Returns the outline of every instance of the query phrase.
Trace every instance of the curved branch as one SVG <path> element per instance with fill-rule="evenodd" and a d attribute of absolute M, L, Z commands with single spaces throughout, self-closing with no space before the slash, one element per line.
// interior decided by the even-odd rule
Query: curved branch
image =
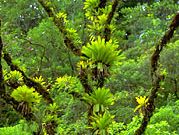
<path fill-rule="evenodd" d="M 3 70 L 1 61 L 2 59 L 3 43 L 1 35 L 1 32 L 0 35 L 0 97 L 5 100 L 7 104 L 11 105 L 14 109 L 15 110 L 21 114 L 26 120 L 34 120 L 36 119 L 34 115 L 33 116 L 32 112 L 27 113 L 23 113 L 21 109 L 18 107 L 22 104 L 19 102 L 18 102 L 8 94 L 7 95 L 5 85 L 4 83 Z M 0 30 L 1 28 L 1 19 L 0 21 Z M 32 109 L 28 108 L 26 109 L 30 110 Z"/>
<path fill-rule="evenodd" d="M 150 104 L 146 107 L 143 119 L 141 124 L 140 127 L 136 130 L 135 135 L 140 135 L 144 133 L 147 126 L 152 116 L 155 109 L 154 101 L 157 96 L 157 93 L 160 88 L 160 81 L 161 83 L 163 76 L 158 73 L 159 63 L 160 54 L 163 49 L 173 36 L 174 32 L 179 25 L 179 13 L 177 13 L 174 18 L 169 27 L 169 29 L 162 38 L 156 47 L 156 48 L 153 54 L 152 53 L 151 62 L 151 70 L 152 84 L 152 88 L 151 93 L 149 97 L 148 104 Z"/>
<path fill-rule="evenodd" d="M 105 27 L 104 31 L 104 35 L 105 41 L 109 41 L 111 36 L 111 31 L 109 27 L 110 23 L 111 23 L 112 19 L 114 16 L 114 14 L 117 8 L 118 4 L 118 0 L 114 0 L 112 7 L 112 9 L 110 13 L 108 15 Z"/>
<path fill-rule="evenodd" d="M 24 71 L 21 70 L 17 65 L 13 64 L 12 59 L 8 53 L 4 53 L 4 59 L 8 65 L 9 65 L 11 70 L 14 71 L 14 70 L 18 71 L 22 74 L 23 78 L 25 84 L 30 87 L 34 87 L 37 92 L 41 94 L 44 99 L 49 103 L 53 103 L 52 97 L 51 99 L 49 92 L 48 94 L 48 92 L 40 83 L 36 82 L 32 79 L 27 76 Z"/>
<path fill-rule="evenodd" d="M 53 18 L 53 21 L 59 30 L 64 36 L 64 42 L 67 47 L 75 54 L 79 56 L 81 55 L 81 53 L 80 49 L 76 47 L 74 43 L 71 39 L 71 38 L 67 36 L 67 30 L 62 27 L 61 21 L 57 18 L 55 13 L 54 13 L 52 8 L 46 3 L 49 1 L 45 0 L 38 0 L 38 1 L 47 13 L 48 15 L 48 16 Z"/>

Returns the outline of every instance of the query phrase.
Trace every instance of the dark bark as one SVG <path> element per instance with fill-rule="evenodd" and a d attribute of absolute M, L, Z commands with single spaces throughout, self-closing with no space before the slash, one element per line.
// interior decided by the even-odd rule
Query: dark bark
<path fill-rule="evenodd" d="M 148 103 L 150 104 L 145 108 L 144 112 L 145 111 L 143 119 L 141 124 L 139 128 L 135 131 L 135 135 L 142 135 L 144 133 L 147 126 L 152 116 L 155 109 L 154 101 L 157 96 L 157 93 L 160 88 L 161 76 L 158 70 L 159 66 L 158 67 L 159 63 L 160 54 L 163 49 L 173 36 L 174 32 L 179 25 L 179 13 L 177 13 L 174 18 L 169 27 L 169 29 L 162 38 L 160 42 L 158 43 L 154 52 L 152 55 L 151 60 L 151 69 L 152 85 L 152 89 L 149 98 Z"/>
<path fill-rule="evenodd" d="M 0 35 L 0 93 L 2 97 L 2 94 L 5 94 L 5 88 L 4 84 L 3 71 L 1 62 L 2 58 L 2 53 L 3 45 L 1 36 L 1 32 Z M 1 19 L 0 21 L 0 30 L 1 28 Z"/>
<path fill-rule="evenodd" d="M 48 122 L 45 126 L 45 128 L 47 132 L 48 135 L 55 135 L 56 131 L 55 130 L 57 126 L 56 122 L 54 121 L 50 122 Z"/>
<path fill-rule="evenodd" d="M 58 28 L 60 32 L 64 35 L 64 42 L 65 44 L 75 55 L 80 56 L 81 56 L 81 52 L 79 48 L 76 47 L 71 39 L 67 36 L 67 32 L 63 25 L 60 21 L 56 16 L 56 15 L 51 9 L 51 7 L 50 7 L 46 4 L 47 0 L 38 0 L 47 13 L 49 17 L 52 17 L 55 24 Z M 114 0 L 112 7 L 112 9 L 107 18 L 106 24 L 105 26 L 104 35 L 103 35 L 106 41 L 109 41 L 111 37 L 111 31 L 109 27 L 110 24 L 112 19 L 114 16 L 114 12 L 115 12 L 118 5 L 118 0 Z M 80 79 L 81 83 L 83 86 L 85 90 L 85 93 L 90 94 L 92 91 L 93 90 L 91 85 L 89 83 L 88 75 L 89 75 L 88 71 L 86 69 L 82 69 L 81 67 L 80 73 L 78 77 Z M 96 70 L 92 71 L 95 78 L 98 83 L 98 87 L 103 87 L 104 85 L 105 76 L 103 72 L 98 72 L 98 69 L 94 69 Z M 88 112 L 88 121 L 90 126 L 90 121 L 91 121 L 90 117 L 93 116 L 93 105 L 89 105 Z M 99 8 L 105 8 L 107 1 L 108 0 L 100 0 L 100 2 L 97 8 L 96 9 L 98 12 Z"/>
<path fill-rule="evenodd" d="M 178 92 L 178 86 L 177 79 L 175 78 L 171 78 L 172 81 L 174 86 L 173 85 L 174 93 L 174 95 L 177 96 L 175 97 L 179 99 Z"/>
<path fill-rule="evenodd" d="M 25 109 L 20 107 L 22 107 L 22 103 L 18 102 L 8 94 L 6 92 L 5 84 L 3 76 L 3 70 L 1 61 L 2 59 L 3 43 L 1 35 L 1 32 L 0 34 L 0 97 L 5 100 L 6 103 L 10 105 L 18 112 L 27 120 L 30 120 L 34 118 L 33 114 L 31 113 L 31 109 L 27 106 L 26 105 L 26 110 L 22 111 L 22 109 Z M 0 29 L 1 27 L 1 19 L 0 21 Z M 28 110 L 28 112 L 24 112 L 27 110 Z"/>
<path fill-rule="evenodd" d="M 111 31 L 109 27 L 110 23 L 111 23 L 112 19 L 114 16 L 114 14 L 117 8 L 118 4 L 118 0 L 114 0 L 112 7 L 112 9 L 107 18 L 106 24 L 104 32 L 104 35 L 105 41 L 109 41 L 111 37 Z"/>
<path fill-rule="evenodd" d="M 36 82 L 32 79 L 27 76 L 24 71 L 21 70 L 17 65 L 13 64 L 12 59 L 8 53 L 4 53 L 4 59 L 9 66 L 12 71 L 16 70 L 17 71 L 18 71 L 22 74 L 24 82 L 27 86 L 35 88 L 36 91 L 41 94 L 44 99 L 49 103 L 53 103 L 52 97 L 51 99 L 49 92 L 48 94 L 48 92 L 40 83 Z"/>
<path fill-rule="evenodd" d="M 2 62 L 2 57 L 3 43 L 1 35 L 1 32 L 0 34 L 0 97 L 5 100 L 7 104 L 9 104 L 13 106 L 13 108 L 17 110 L 18 104 L 17 100 L 16 102 L 12 97 L 9 96 L 11 95 L 6 94 L 4 81 L 3 74 L 3 70 L 1 60 Z M 0 21 L 0 30 L 1 28 L 1 19 Z"/>
<path fill-rule="evenodd" d="M 78 78 L 79 78 L 81 83 L 83 86 L 85 90 L 85 93 L 89 93 L 88 94 L 92 92 L 92 88 L 91 87 L 88 83 L 88 76 L 86 72 L 88 72 L 86 70 L 81 67 L 80 73 Z"/>
<path fill-rule="evenodd" d="M 100 0 L 100 2 L 98 6 L 98 8 L 105 8 L 107 0 Z"/>
<path fill-rule="evenodd" d="M 97 82 L 96 87 L 98 87 L 102 88 L 104 86 L 105 78 L 107 77 L 104 72 L 104 69 L 101 71 L 96 67 L 92 69 L 93 81 L 96 81 Z M 96 63 L 96 65 L 97 65 L 97 64 Z"/>
<path fill-rule="evenodd" d="M 42 131 L 42 123 L 37 116 L 32 113 L 31 109 L 28 104 L 29 103 L 23 102 L 19 102 L 17 101 L 8 94 L 6 93 L 5 89 L 5 85 L 3 76 L 1 60 L 2 60 L 3 43 L 2 41 L 1 32 L 0 35 L 0 97 L 8 104 L 12 106 L 14 110 L 21 114 L 27 121 L 35 121 L 37 122 L 39 127 L 38 126 L 37 132 L 32 133 L 35 135 L 39 135 L 43 134 Z M 36 89 L 43 89 L 41 85 L 35 82 L 31 79 L 27 77 L 23 71 L 18 68 L 20 67 L 18 67 L 12 63 L 12 61 L 9 55 L 10 54 L 4 54 L 5 57 L 7 61 L 6 61 L 12 70 L 16 70 L 22 73 L 23 76 L 26 83 L 27 84 L 30 86 L 32 85 L 36 87 Z M 52 102 L 52 99 L 48 99 L 49 102 Z M 50 130 L 50 127 L 47 127 L 49 128 L 45 130 Z M 1 21 L 0 23 L 0 29 L 1 27 Z M 55 128 L 52 128 L 52 132 L 54 129 Z"/>
<path fill-rule="evenodd" d="M 48 16 L 53 18 L 53 21 L 59 30 L 64 36 L 64 42 L 67 47 L 75 54 L 79 56 L 80 54 L 81 56 L 81 52 L 80 49 L 76 47 L 74 43 L 70 38 L 70 37 L 67 36 L 67 32 L 65 28 L 63 28 L 63 24 L 60 22 L 62 21 L 57 18 L 55 13 L 53 12 L 51 7 L 47 5 L 47 2 L 49 1 L 45 0 L 38 0 L 38 1 L 42 6 L 46 12 L 47 12 Z"/>

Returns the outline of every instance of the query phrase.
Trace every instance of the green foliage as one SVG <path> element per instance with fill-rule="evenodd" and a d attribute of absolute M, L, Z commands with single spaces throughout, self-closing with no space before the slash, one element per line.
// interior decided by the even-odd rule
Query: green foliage
<path fill-rule="evenodd" d="M 94 17 L 95 13 L 98 13 L 96 12 L 95 11 L 95 10 L 97 7 L 99 3 L 99 0 L 88 0 L 84 2 L 84 8 L 86 11 L 85 15 L 89 20 L 94 21 Z"/>
<path fill-rule="evenodd" d="M 102 64 L 111 66 L 112 65 L 119 59 L 119 51 L 115 50 L 117 49 L 116 43 L 115 45 L 111 40 L 107 42 L 105 42 L 105 39 L 103 39 L 99 36 L 97 40 L 96 41 L 92 41 L 90 45 L 88 42 L 87 46 L 84 46 L 81 51 L 84 56 L 82 56 L 83 61 L 84 60 L 88 60 L 88 59 L 95 63 L 102 63 Z"/>
<path fill-rule="evenodd" d="M 112 77 L 111 75 L 111 80 L 109 85 L 112 85 L 114 90 L 118 91 L 119 90 L 134 91 L 139 93 L 137 94 L 144 95 L 144 93 L 148 91 L 151 87 L 149 70 L 150 70 L 148 66 L 145 66 L 150 64 L 149 61 L 148 57 L 147 59 L 148 54 L 147 56 L 143 56 L 139 57 L 135 60 L 136 59 L 127 59 L 126 57 L 125 62 L 123 59 L 121 66 L 115 70 L 116 74 L 115 73 Z M 143 81 L 144 80 L 146 81 Z"/>
<path fill-rule="evenodd" d="M 20 86 L 12 92 L 11 96 L 16 100 L 19 102 L 24 102 L 22 101 L 29 103 L 27 104 L 32 105 L 32 103 L 39 103 L 41 98 L 41 95 L 40 97 L 39 93 L 36 92 L 34 88 L 30 88 L 25 85 L 21 86 Z"/>
<path fill-rule="evenodd" d="M 169 122 L 163 121 L 158 122 L 160 123 L 151 124 L 153 125 L 148 125 L 146 132 L 145 130 L 145 135 L 150 135 L 154 134 L 163 135 L 177 135 L 177 133 L 175 132 L 171 132 L 173 133 L 169 132 L 170 127 L 168 123 Z"/>
<path fill-rule="evenodd" d="M 93 110 L 95 112 L 104 112 L 106 109 L 105 108 L 113 104 L 114 103 L 114 99 L 112 94 L 111 93 L 109 89 L 101 88 L 99 88 L 95 90 L 89 95 L 85 95 L 84 98 L 89 104 L 94 105 Z"/>
<path fill-rule="evenodd" d="M 112 9 L 112 2 L 107 2 L 106 6 L 102 8 L 98 7 L 100 3 L 100 1 L 98 0 L 87 0 L 89 1 L 85 1 L 84 4 L 85 16 L 88 20 L 87 25 L 86 23 L 87 29 L 86 29 L 87 31 L 89 36 L 88 37 L 88 41 L 91 40 L 97 39 L 98 35 L 99 36 L 105 37 L 104 36 L 106 33 L 106 27 L 112 33 L 113 33 L 115 29 L 115 25 L 113 23 L 107 24 L 108 15 L 109 15 Z M 109 39 L 113 39 L 112 37 Z M 111 34 L 107 35 L 110 36 L 110 35 Z"/>
<path fill-rule="evenodd" d="M 16 71 L 7 72 L 9 69 L 6 64 L 2 63 L 3 68 L 8 70 L 3 70 L 7 94 L 10 94 L 16 101 L 28 103 L 32 112 L 38 118 L 35 120 L 44 125 L 54 121 L 58 124 L 56 129 L 57 133 L 63 135 L 92 134 L 89 128 L 97 134 L 112 135 L 133 135 L 135 131 L 140 125 L 142 117 L 135 116 L 134 108 L 137 106 L 136 110 L 142 111 L 147 105 L 147 99 L 143 96 L 147 96 L 151 87 L 150 70 L 150 56 L 156 43 L 162 35 L 175 12 L 179 9 L 178 4 L 172 0 L 166 0 L 155 2 L 151 1 L 143 4 L 137 4 L 136 2 L 128 0 L 124 3 L 120 3 L 111 23 L 106 25 L 107 18 L 112 8 L 112 1 L 108 0 L 104 8 L 98 8 L 100 0 L 86 0 L 85 2 L 78 0 L 50 0 L 46 5 L 50 5 L 57 19 L 60 23 L 59 28 L 52 23 L 53 18 L 47 19 L 43 19 L 48 16 L 37 1 L 19 0 L 4 0 L 0 2 L 2 6 L 1 17 L 3 21 L 2 26 L 4 50 L 11 53 L 14 62 L 22 69 L 25 67 L 28 75 L 32 76 L 33 80 L 44 86 L 48 83 L 47 89 L 55 103 L 47 105 L 41 98 L 34 88 L 30 88 L 23 84 L 23 78 L 20 72 Z M 170 134 L 172 135 L 179 134 L 178 115 L 179 105 L 177 100 L 178 76 L 178 31 L 176 31 L 175 36 L 168 48 L 164 49 L 161 55 L 161 71 L 165 74 L 165 78 L 162 83 L 162 87 L 158 94 L 155 105 L 157 109 L 154 113 L 144 135 L 150 135 L 157 134 L 166 135 Z M 0 113 L 5 114 L 0 116 L 6 119 L 1 121 L 0 126 L 11 123 L 17 126 L 0 128 L 0 134 L 22 134 L 27 135 L 33 133 L 28 128 L 16 123 L 12 117 L 16 118 L 16 114 L 11 109 L 4 107 L 5 101 L 0 102 Z M 78 49 L 82 48 L 81 51 L 82 55 L 81 58 L 76 57 L 63 45 L 66 41 L 64 35 L 70 39 Z M 92 93 L 85 93 L 82 83 L 79 79 L 84 72 L 88 81 L 86 81 L 92 88 Z M 102 88 L 95 88 L 101 76 L 107 81 Z M 105 29 L 108 28 L 111 33 L 109 41 L 105 41 Z M 18 82 L 18 88 L 13 90 L 11 86 Z M 143 97 L 137 99 L 138 107 L 134 98 L 140 95 Z M 90 117 L 88 113 L 89 109 L 93 111 Z M 34 132 L 36 124 L 33 122 L 33 128 Z M 114 72 L 109 72 L 112 66 Z M 130 3 L 132 7 L 125 7 Z M 76 69 L 76 64 L 78 60 L 79 62 Z M 126 59 L 122 59 L 122 54 Z M 91 122 L 89 127 L 89 117 Z M 13 122 L 8 123 L 9 119 Z"/>
<path fill-rule="evenodd" d="M 83 88 L 78 78 L 70 76 L 64 75 L 66 76 L 60 77 L 57 78 L 55 83 L 54 85 L 54 89 L 58 92 L 65 92 L 69 93 L 72 92 L 76 92 L 81 93 L 83 90 Z"/>
<path fill-rule="evenodd" d="M 79 134 L 86 134 L 88 133 L 86 121 L 80 119 L 78 120 L 74 123 L 66 124 L 59 124 L 59 126 L 57 128 L 57 134 L 63 135 L 74 134 L 74 135 Z"/>
<path fill-rule="evenodd" d="M 51 111 L 54 109 L 48 109 L 49 111 L 47 112 L 51 112 L 50 115 L 45 115 L 45 121 L 47 116 L 50 120 L 54 119 L 57 120 L 59 124 L 58 125 L 57 129 L 57 133 L 66 135 L 69 134 L 84 134 L 88 132 L 86 128 L 87 126 L 87 122 L 86 115 L 87 107 L 84 102 L 80 101 L 79 98 L 75 98 L 75 96 L 77 96 L 83 94 L 83 88 L 78 78 L 66 75 L 62 77 L 58 77 L 55 82 L 50 91 L 54 100 L 55 104 L 56 102 L 57 109 L 54 110 L 56 111 Z"/>
<path fill-rule="evenodd" d="M 60 75 L 70 74 L 71 72 L 71 68 L 69 59 L 70 59 L 74 60 L 74 56 L 69 53 L 65 53 L 70 50 L 67 50 L 64 46 L 62 35 L 54 24 L 51 19 L 45 19 L 41 21 L 42 22 L 38 25 L 39 26 L 32 29 L 28 32 L 28 37 L 27 35 L 28 40 L 25 40 L 25 44 L 24 48 L 23 55 L 26 59 L 26 61 L 22 61 L 30 68 L 30 74 L 39 76 L 42 75 L 46 78 L 52 77 L 53 75 L 53 79 L 59 76 Z M 27 61 L 32 61 L 30 62 Z"/>
<path fill-rule="evenodd" d="M 134 112 L 138 110 L 140 114 L 145 115 L 145 112 L 144 114 L 145 111 L 143 110 L 145 110 L 148 104 L 149 104 L 148 101 L 148 97 L 147 99 L 144 95 L 144 97 L 140 96 L 141 97 L 136 97 L 136 102 L 137 100 L 138 105 L 134 110 Z"/>
<path fill-rule="evenodd" d="M 32 79 L 36 82 L 40 83 L 41 85 L 45 85 L 47 83 L 43 80 L 45 79 L 41 76 L 37 77 L 35 77 Z"/>
<path fill-rule="evenodd" d="M 1 119 L 0 123 L 0 127 L 6 127 L 14 125 L 18 124 L 17 123 L 21 118 L 21 116 L 17 113 L 19 112 L 15 112 L 11 106 L 7 104 L 6 103 L 3 99 L 0 99 L 0 121 Z"/>
<path fill-rule="evenodd" d="M 24 120 L 22 120 L 19 122 L 20 123 L 14 126 L 4 127 L 0 128 L 0 134 L 3 135 L 32 135 L 32 132 L 36 130 L 36 126 L 34 122 L 32 126 L 32 123 L 31 125 L 26 123 Z"/>
<path fill-rule="evenodd" d="M 127 41 L 125 38 L 125 33 L 121 35 L 120 35 L 116 33 L 116 36 L 122 38 L 115 38 L 121 40 L 117 42 L 123 43 L 119 46 L 125 49 L 128 56 L 139 56 L 142 54 L 146 53 L 147 50 L 154 46 L 161 37 L 162 36 L 164 31 L 165 31 L 168 24 L 171 20 L 172 16 L 178 11 L 178 4 L 176 4 L 171 0 L 170 1 L 166 0 L 161 0 L 163 1 L 155 2 L 151 5 L 147 4 L 138 4 L 137 6 L 133 7 L 122 8 L 120 12 L 121 15 L 122 13 L 121 21 L 119 21 L 118 30 L 114 31 L 119 33 L 120 30 L 122 34 L 122 30 L 128 33 L 127 36 Z"/>
<path fill-rule="evenodd" d="M 109 135 L 116 135 L 120 133 L 120 132 L 126 128 L 125 124 L 124 126 L 124 123 L 121 122 L 121 123 L 113 121 L 109 126 L 108 133 L 109 131 Z"/>
<path fill-rule="evenodd" d="M 165 91 L 165 95 L 170 92 L 173 91 L 173 94 L 176 90 L 177 94 L 176 92 L 177 95 L 175 96 L 179 95 L 179 94 L 176 89 L 177 89 L 178 85 L 179 84 L 175 84 L 175 80 L 177 81 L 179 78 L 179 73 L 178 69 L 179 63 L 178 59 L 179 55 L 179 40 L 177 40 L 172 43 L 168 44 L 168 47 L 164 49 L 164 50 L 161 54 L 161 63 L 163 68 L 166 69 L 167 74 L 166 76 L 165 85 L 163 87 Z M 177 36 L 176 37 L 177 39 Z"/>
<path fill-rule="evenodd" d="M 60 12 L 56 14 L 56 17 L 61 20 L 62 25 L 63 23 L 67 23 L 68 22 L 67 19 L 67 15 L 65 13 L 61 12 Z"/>
<path fill-rule="evenodd" d="M 94 9 L 98 6 L 99 2 L 99 0 L 86 0 L 84 3 L 84 9 Z"/>
<path fill-rule="evenodd" d="M 80 47 L 82 43 L 81 39 L 80 39 L 79 35 L 78 35 L 76 30 L 72 28 L 68 28 L 66 29 L 67 31 L 67 36 L 74 42 L 75 46 Z"/>
<path fill-rule="evenodd" d="M 142 119 L 143 118 L 141 118 L 137 116 L 136 116 L 132 118 L 132 122 L 128 124 L 127 125 L 124 129 L 125 130 L 123 130 L 117 135 L 133 135 L 135 131 L 139 126 Z"/>
<path fill-rule="evenodd" d="M 151 119 L 151 124 L 159 123 L 158 124 L 159 125 L 155 125 L 157 126 L 161 125 L 159 124 L 162 121 L 164 121 L 164 127 L 160 127 L 163 128 L 165 128 L 165 130 L 162 131 L 167 131 L 170 133 L 176 132 L 178 135 L 179 131 L 179 128 L 178 130 L 179 124 L 179 116 L 178 111 L 179 109 L 178 104 L 179 106 L 179 101 L 177 100 L 176 102 L 172 102 L 170 101 L 171 103 L 166 106 L 164 106 L 157 110 L 157 111 Z M 160 130 L 161 132 L 162 130 L 162 129 Z M 166 128 L 165 127 L 166 125 Z"/>
<path fill-rule="evenodd" d="M 4 80 L 8 82 L 9 83 L 13 84 L 14 83 L 22 84 L 23 83 L 23 79 L 22 74 L 18 71 L 14 70 L 16 71 L 10 71 L 8 74 L 7 71 L 4 71 L 5 77 L 4 75 Z"/>
<path fill-rule="evenodd" d="M 25 131 L 23 131 L 21 125 L 17 125 L 13 127 L 5 127 L 0 129 L 0 134 L 7 135 L 30 135 L 32 134 Z"/>
<path fill-rule="evenodd" d="M 161 107 L 163 108 L 157 109 L 157 112 L 155 112 L 153 117 L 152 117 L 150 122 L 144 134 L 145 135 L 159 134 L 160 135 L 176 135 L 179 133 L 178 128 L 178 117 L 179 117 L 178 113 L 179 107 L 178 109 L 178 104 L 179 102 L 177 100 L 176 102 L 170 101 L 170 103 L 166 106 Z M 133 135 L 135 130 L 136 130 L 139 125 L 139 124 L 141 121 L 142 117 L 134 116 L 132 122 L 128 123 L 127 126 L 124 126 L 123 123 L 119 123 L 113 122 L 110 126 L 110 130 L 109 130 L 111 135 Z"/>
<path fill-rule="evenodd" d="M 107 135 L 108 133 L 106 132 L 108 128 L 108 127 L 113 120 L 114 116 L 112 116 L 107 112 L 106 111 L 103 115 L 99 114 L 100 115 L 95 115 L 91 117 L 92 121 L 91 123 L 92 127 L 91 128 L 96 131 L 93 133 L 96 135 L 98 134 L 103 135 Z"/>
<path fill-rule="evenodd" d="M 114 93 L 116 94 L 114 95 L 116 100 L 114 104 L 110 108 L 111 113 L 114 115 L 115 115 L 115 119 L 117 122 L 121 122 L 125 124 L 130 123 L 132 119 L 136 114 L 134 113 L 134 109 L 136 105 L 135 98 L 137 95 L 138 97 L 138 93 L 137 93 L 133 91 L 130 91 L 122 90 Z M 120 106 L 120 107 L 117 106 L 121 105 Z"/>
<path fill-rule="evenodd" d="M 51 121 L 59 122 L 60 120 L 56 117 L 58 117 L 57 113 L 59 109 L 59 105 L 58 107 L 56 103 L 52 103 L 54 104 L 50 104 L 45 110 L 45 116 L 43 117 L 43 121 L 44 123 L 53 122 Z"/>

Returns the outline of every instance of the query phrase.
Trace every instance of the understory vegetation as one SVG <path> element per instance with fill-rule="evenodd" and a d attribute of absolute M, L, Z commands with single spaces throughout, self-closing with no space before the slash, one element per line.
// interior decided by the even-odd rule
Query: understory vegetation
<path fill-rule="evenodd" d="M 179 129 L 179 28 L 179 0 L 66 0 L 0 0 L 0 135 L 179 135 Z"/>

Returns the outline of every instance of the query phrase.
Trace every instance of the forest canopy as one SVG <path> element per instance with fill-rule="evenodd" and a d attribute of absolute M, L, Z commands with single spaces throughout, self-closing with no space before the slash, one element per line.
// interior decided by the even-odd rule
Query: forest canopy
<path fill-rule="evenodd" d="M 179 0 L 12 0 L 0 0 L 0 134 L 3 135 L 105 135 L 179 135 L 179 130 L 179 35 Z"/>

